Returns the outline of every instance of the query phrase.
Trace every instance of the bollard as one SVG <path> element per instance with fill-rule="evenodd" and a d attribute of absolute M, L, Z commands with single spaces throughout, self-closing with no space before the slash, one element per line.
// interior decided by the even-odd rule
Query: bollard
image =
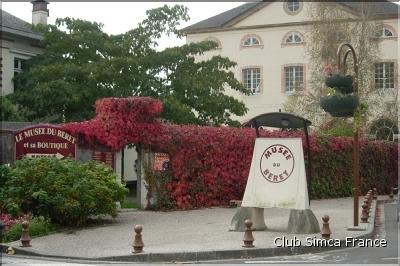
<path fill-rule="evenodd" d="M 30 242 L 31 241 L 29 233 L 29 222 L 26 220 L 22 222 L 22 232 L 21 239 L 20 239 L 22 244 L 21 247 L 31 247 Z"/>
<path fill-rule="evenodd" d="M 245 231 L 243 241 L 244 243 L 245 244 L 241 247 L 250 248 L 254 247 L 253 242 L 254 242 L 254 238 L 253 236 L 251 227 L 253 223 L 252 222 L 250 219 L 246 219 L 245 222 Z"/>
<path fill-rule="evenodd" d="M 376 188 L 373 188 L 373 199 L 376 200 L 378 195 L 377 190 Z"/>
<path fill-rule="evenodd" d="M 139 253 L 143 251 L 144 244 L 142 239 L 142 235 L 141 233 L 143 229 L 141 225 L 135 225 L 134 230 L 136 234 L 135 235 L 134 241 L 132 246 L 133 246 L 134 249 L 132 253 Z"/>
<path fill-rule="evenodd" d="M 394 197 L 393 189 L 391 189 L 389 196 L 390 199 L 393 199 Z"/>
<path fill-rule="evenodd" d="M 368 202 L 367 200 L 367 202 L 369 210 L 372 206 L 372 193 L 368 192 L 367 197 Z"/>
<path fill-rule="evenodd" d="M 365 204 L 367 206 L 366 209 L 368 215 L 369 215 L 370 207 L 369 201 L 366 197 L 363 202 L 363 204 Z"/>
<path fill-rule="evenodd" d="M 321 230 L 321 235 L 323 239 L 330 239 L 331 231 L 329 225 L 329 221 L 330 217 L 327 215 L 325 215 L 322 217 L 323 223 Z"/>
<path fill-rule="evenodd" d="M 5 231 L 5 226 L 2 221 L 1 219 L 0 222 L 0 243 L 2 243 L 3 237 L 3 231 Z"/>
<path fill-rule="evenodd" d="M 361 223 L 368 223 L 369 214 L 368 211 L 368 206 L 364 201 L 364 204 L 362 206 Z"/>

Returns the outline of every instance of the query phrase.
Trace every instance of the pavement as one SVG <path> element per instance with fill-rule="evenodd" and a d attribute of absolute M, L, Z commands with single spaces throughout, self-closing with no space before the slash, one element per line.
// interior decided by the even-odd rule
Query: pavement
<path fill-rule="evenodd" d="M 321 234 L 287 234 L 286 229 L 290 210 L 273 208 L 265 210 L 265 221 L 268 228 L 266 231 L 253 231 L 255 248 L 242 248 L 244 232 L 232 232 L 228 231 L 231 220 L 237 209 L 233 208 L 208 208 L 188 211 L 160 212 L 136 210 L 128 212 L 120 212 L 118 216 L 112 223 L 71 231 L 64 231 L 45 236 L 32 239 L 31 243 L 32 247 L 21 248 L 19 241 L 3 244 L 3 248 L 9 245 L 16 250 L 16 254 L 34 255 L 50 257 L 109 261 L 164 262 L 176 262 L 261 257 L 297 254 L 324 251 L 332 247 L 317 247 L 304 245 L 306 237 L 314 239 L 321 239 Z M 322 216 L 326 214 L 330 216 L 330 228 L 332 232 L 331 238 L 341 240 L 341 248 L 346 247 L 345 242 L 346 237 L 361 238 L 372 238 L 374 228 L 375 212 L 377 202 L 373 200 L 371 216 L 368 223 L 360 224 L 359 230 L 353 231 L 346 230 L 353 224 L 353 198 L 341 198 L 338 199 L 312 200 L 310 206 L 322 227 Z M 134 235 L 133 227 L 138 224 L 143 225 L 143 234 L 144 249 L 143 253 L 133 254 L 132 246 Z M 273 243 L 276 237 L 286 237 L 289 241 L 295 237 L 302 242 L 302 246 L 294 247 L 289 244 L 284 247 L 278 247 Z M 387 199 L 386 195 L 381 199 Z"/>

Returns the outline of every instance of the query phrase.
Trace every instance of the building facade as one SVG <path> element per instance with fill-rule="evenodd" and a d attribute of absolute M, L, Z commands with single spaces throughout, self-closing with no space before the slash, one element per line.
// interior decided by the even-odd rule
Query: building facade
<path fill-rule="evenodd" d="M 26 60 L 39 54 L 43 53 L 44 49 L 40 43 L 43 38 L 42 35 L 34 31 L 32 25 L 1 9 L 2 14 L 1 35 L 1 73 L 0 87 L 2 96 L 14 92 L 13 78 L 23 71 Z M 40 23 L 45 24 L 47 23 L 48 10 L 47 10 L 47 1 L 33 1 L 32 22 L 34 26 Z"/>
<path fill-rule="evenodd" d="M 238 118 L 243 122 L 259 114 L 271 112 L 276 112 L 283 107 L 283 104 L 296 87 L 301 86 L 306 90 L 310 74 L 308 59 L 305 50 L 307 43 L 306 33 L 311 22 L 307 10 L 317 3 L 305 1 L 291 0 L 289 1 L 265 1 L 248 3 L 187 27 L 182 30 L 186 35 L 187 43 L 213 40 L 218 43 L 218 48 L 205 54 L 202 58 L 208 58 L 214 55 L 220 55 L 229 58 L 237 63 L 237 67 L 232 70 L 238 80 L 242 82 L 245 87 L 251 90 L 252 94 L 248 96 L 227 88 L 227 93 L 244 102 L 249 109 L 245 117 Z M 379 43 L 380 59 L 375 66 L 375 83 L 377 88 L 386 88 L 398 90 L 398 5 L 388 2 L 373 3 L 373 17 L 383 25 Z M 335 2 L 341 8 L 356 18 L 361 2 L 343 2 Z"/>

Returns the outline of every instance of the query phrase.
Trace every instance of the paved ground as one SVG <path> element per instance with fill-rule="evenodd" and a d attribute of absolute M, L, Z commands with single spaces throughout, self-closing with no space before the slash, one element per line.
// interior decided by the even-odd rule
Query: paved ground
<path fill-rule="evenodd" d="M 374 232 L 374 238 L 379 239 L 386 239 L 388 243 L 386 247 L 354 247 L 334 250 L 310 254 L 311 253 L 296 255 L 269 257 L 260 257 L 252 259 L 221 260 L 215 261 L 208 261 L 203 263 L 222 264 L 226 264 L 231 265 L 240 263 L 243 264 L 261 264 L 265 265 L 280 264 L 386 264 L 399 265 L 399 247 L 398 243 L 399 231 L 399 225 L 397 221 L 398 211 L 398 203 L 378 204 L 377 215 L 376 224 Z"/>
<path fill-rule="evenodd" d="M 228 251 L 243 250 L 242 245 L 243 232 L 228 232 L 231 219 L 236 211 L 236 208 L 210 208 L 198 210 L 173 212 L 158 212 L 144 211 L 122 212 L 111 224 L 69 232 L 63 232 L 33 239 L 31 248 L 24 248 L 24 250 L 46 255 L 71 257 L 92 258 L 101 258 L 117 256 L 130 256 L 132 251 L 133 235 L 133 226 L 137 224 L 143 224 L 143 240 L 145 244 L 145 253 L 183 253 L 213 251 Z M 332 233 L 332 238 L 343 239 L 347 237 L 356 237 L 367 233 L 364 231 L 346 231 L 347 227 L 352 225 L 352 198 L 321 200 L 311 201 L 311 208 L 321 224 L 321 217 L 326 214 L 330 216 L 330 225 Z M 274 248 L 274 238 L 285 236 L 290 239 L 295 235 L 285 234 L 290 210 L 280 209 L 265 209 L 265 220 L 269 230 L 254 232 L 255 243 L 256 248 Z M 309 235 L 296 235 L 302 242 Z M 20 242 L 12 242 L 11 246 L 18 247 Z M 321 238 L 317 233 L 316 237 Z"/>

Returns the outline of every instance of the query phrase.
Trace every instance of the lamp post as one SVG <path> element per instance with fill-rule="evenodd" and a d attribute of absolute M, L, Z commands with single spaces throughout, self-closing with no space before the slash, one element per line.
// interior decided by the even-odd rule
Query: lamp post
<path fill-rule="evenodd" d="M 359 207 L 359 198 L 360 192 L 359 187 L 360 187 L 359 164 L 359 125 L 356 124 L 356 112 L 354 115 L 354 128 L 353 153 L 352 157 L 353 163 L 353 186 L 354 208 L 353 225 L 356 227 L 359 223 L 359 215 L 358 211 Z M 353 92 L 355 96 L 358 96 L 358 83 L 357 85 L 358 72 L 357 57 L 354 49 L 349 43 L 344 43 L 339 46 L 337 52 L 338 67 L 339 71 L 343 70 L 343 74 L 345 74 L 346 68 L 346 62 L 349 54 L 353 55 L 353 69 L 355 77 L 353 80 Z M 344 54 L 343 61 L 342 58 L 342 54 Z"/>

